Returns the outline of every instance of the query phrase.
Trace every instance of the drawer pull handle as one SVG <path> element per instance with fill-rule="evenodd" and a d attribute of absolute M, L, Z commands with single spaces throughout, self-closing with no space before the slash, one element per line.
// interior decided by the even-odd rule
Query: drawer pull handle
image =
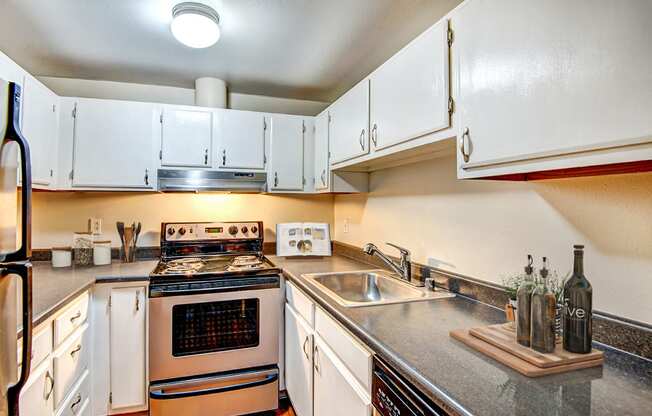
<path fill-rule="evenodd" d="M 78 311 L 75 315 L 70 318 L 70 322 L 73 323 L 75 323 L 73 322 L 81 317 L 81 311 Z"/>
<path fill-rule="evenodd" d="M 309 339 L 309 338 L 307 335 L 306 337 L 303 344 L 302 348 L 305 355 L 308 360 L 310 359 L 308 351 L 306 349 Z"/>
<path fill-rule="evenodd" d="M 74 350 L 73 348 L 73 350 L 70 353 L 71 356 L 74 357 L 74 355 L 80 351 L 81 351 L 82 347 L 79 343 Z"/>
<path fill-rule="evenodd" d="M 359 140 L 361 147 L 361 148 L 364 152 L 365 149 L 364 142 L 365 133 L 365 129 L 362 129 L 360 135 Z"/>
<path fill-rule="evenodd" d="M 77 395 L 74 402 L 71 404 L 70 408 L 73 413 L 75 413 L 75 407 L 79 405 L 81 403 L 82 399 L 81 394 L 77 394 Z"/>
<path fill-rule="evenodd" d="M 46 373 L 45 378 L 49 383 L 49 387 L 45 395 L 45 401 L 49 400 L 54 390 L 54 380 L 49 370 Z"/>

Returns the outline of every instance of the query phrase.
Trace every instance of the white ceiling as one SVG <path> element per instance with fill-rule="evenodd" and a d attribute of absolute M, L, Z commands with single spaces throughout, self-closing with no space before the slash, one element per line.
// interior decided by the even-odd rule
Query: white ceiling
<path fill-rule="evenodd" d="M 231 91 L 254 94 L 331 101 L 345 91 L 460 2 L 462 0 L 201 0 L 217 9 L 221 17 L 222 39 L 212 48 L 197 50 L 185 47 L 173 38 L 169 29 L 172 6 L 182 0 L 0 0 L 0 49 L 34 75 L 95 79 L 186 87 L 193 88 L 195 78 L 202 76 L 216 76 L 227 81 Z"/>

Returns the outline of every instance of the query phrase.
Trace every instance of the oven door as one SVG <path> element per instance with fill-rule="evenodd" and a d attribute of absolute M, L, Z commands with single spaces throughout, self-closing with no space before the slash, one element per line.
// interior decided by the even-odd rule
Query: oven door
<path fill-rule="evenodd" d="M 193 290 L 192 284 L 184 285 L 182 289 L 159 290 L 154 298 L 150 288 L 150 338 L 149 342 L 150 380 L 155 381 L 257 367 L 276 365 L 278 361 L 280 308 L 281 296 L 278 282 L 272 287 L 268 284 L 263 285 L 241 286 L 235 291 L 231 288 L 206 288 L 204 283 L 199 290 Z"/>

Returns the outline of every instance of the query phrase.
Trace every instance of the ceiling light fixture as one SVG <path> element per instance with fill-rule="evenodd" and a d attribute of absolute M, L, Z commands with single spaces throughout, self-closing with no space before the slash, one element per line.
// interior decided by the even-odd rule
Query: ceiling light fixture
<path fill-rule="evenodd" d="M 173 7 L 171 29 L 172 33 L 177 40 L 187 46 L 194 48 L 205 48 L 213 45 L 220 39 L 219 15 L 214 9 L 209 6 L 200 3 L 192 2 L 182 2 Z"/>

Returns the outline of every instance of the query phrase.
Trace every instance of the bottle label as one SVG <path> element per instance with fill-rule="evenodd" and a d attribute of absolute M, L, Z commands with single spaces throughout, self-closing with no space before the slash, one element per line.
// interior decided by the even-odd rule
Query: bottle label
<path fill-rule="evenodd" d="M 571 319 L 579 320 L 583 320 L 587 319 L 588 315 L 586 310 L 576 305 L 570 305 L 570 298 L 564 298 L 564 314 Z"/>

